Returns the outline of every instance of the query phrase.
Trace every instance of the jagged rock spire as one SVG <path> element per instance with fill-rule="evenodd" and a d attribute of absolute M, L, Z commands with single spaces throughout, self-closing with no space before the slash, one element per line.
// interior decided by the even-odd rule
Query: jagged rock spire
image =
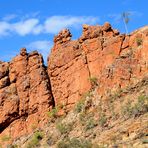
<path fill-rule="evenodd" d="M 72 35 L 69 30 L 70 29 L 63 29 L 63 30 L 59 32 L 59 34 L 54 37 L 54 43 L 58 44 L 59 43 L 63 43 L 71 40 Z"/>

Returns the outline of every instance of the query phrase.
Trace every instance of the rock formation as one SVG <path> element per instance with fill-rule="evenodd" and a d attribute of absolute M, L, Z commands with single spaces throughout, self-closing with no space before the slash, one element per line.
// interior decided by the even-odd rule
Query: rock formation
<path fill-rule="evenodd" d="M 48 67 L 44 65 L 42 56 L 36 51 L 27 54 L 26 48 L 22 48 L 19 55 L 18 55 L 9 62 L 0 62 L 0 131 L 1 135 L 8 134 L 14 139 L 31 132 L 35 128 L 43 127 L 43 124 L 47 124 L 47 112 L 51 110 L 55 106 L 64 106 L 68 112 L 82 96 L 90 90 L 93 89 L 93 80 L 98 86 L 97 91 L 102 98 L 105 99 L 107 95 L 119 89 L 121 89 L 130 85 L 142 78 L 148 76 L 148 26 L 142 28 L 129 35 L 121 34 L 116 30 L 112 29 L 110 23 L 106 23 L 102 26 L 95 26 L 83 25 L 83 32 L 81 36 L 78 40 L 71 40 L 72 35 L 69 30 L 65 29 L 60 32 L 54 39 L 54 45 L 48 58 Z"/>
<path fill-rule="evenodd" d="M 51 92 L 49 79 L 46 71 L 46 67 L 43 64 L 43 59 L 41 55 L 36 51 L 33 52 L 28 54 L 25 48 L 22 48 L 20 53 L 21 54 L 12 59 L 13 60 L 9 63 L 5 62 L 1 62 L 0 67 L 0 123 L 0 133 L 4 130 L 11 133 L 11 137 L 15 138 L 22 135 L 27 133 L 32 130 L 33 126 L 38 127 L 39 123 L 40 122 L 45 120 L 46 118 L 46 112 L 50 110 L 54 103 L 53 97 Z"/>
<path fill-rule="evenodd" d="M 148 68 L 148 55 L 147 50 L 148 44 L 147 39 L 148 41 L 148 26 L 138 31 L 133 32 L 131 35 L 119 34 L 118 30 L 112 30 L 110 23 L 106 23 L 102 26 L 92 26 L 84 25 L 82 36 L 78 40 L 74 41 L 70 41 L 71 33 L 67 30 L 61 31 L 56 37 L 55 35 L 54 45 L 48 59 L 48 72 L 51 82 L 53 96 L 54 96 L 56 105 L 66 105 L 68 109 L 80 99 L 82 95 L 90 90 L 91 86 L 91 78 L 96 78 L 99 86 L 98 90 L 99 94 L 105 97 L 104 93 L 105 94 L 123 87 L 129 85 L 137 80 L 141 77 L 147 76 Z"/>

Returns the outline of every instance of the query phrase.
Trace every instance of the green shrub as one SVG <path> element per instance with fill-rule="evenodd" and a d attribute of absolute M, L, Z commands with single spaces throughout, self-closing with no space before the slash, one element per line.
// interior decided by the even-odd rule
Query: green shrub
<path fill-rule="evenodd" d="M 119 89 L 117 91 L 112 94 L 111 93 L 110 99 L 111 104 L 112 103 L 117 99 L 121 97 L 122 91 L 123 90 Z"/>
<path fill-rule="evenodd" d="M 56 107 L 51 110 L 52 111 L 47 112 L 47 115 L 52 118 L 57 118 L 58 114 L 57 116 L 59 110 L 58 107 Z"/>
<path fill-rule="evenodd" d="M 82 125 L 86 125 L 85 124 L 88 118 L 85 112 L 81 112 L 79 115 L 79 120 Z"/>
<path fill-rule="evenodd" d="M 5 135 L 1 137 L 1 141 L 4 142 L 8 141 L 12 138 L 10 136 L 6 135 Z"/>
<path fill-rule="evenodd" d="M 89 91 L 87 92 L 82 95 L 82 97 L 75 106 L 75 112 L 78 113 L 83 112 L 81 111 L 86 111 L 87 106 L 90 106 L 88 105 L 92 103 L 91 97 L 93 97 L 93 93 L 92 95 L 91 91 Z M 88 99 L 89 97 L 89 101 Z"/>
<path fill-rule="evenodd" d="M 88 122 L 89 120 L 93 118 L 94 114 L 93 112 L 89 113 L 81 112 L 79 115 L 79 121 L 84 127 Z"/>
<path fill-rule="evenodd" d="M 89 78 L 92 88 L 96 88 L 94 87 L 98 86 L 98 81 L 97 83 L 98 79 L 95 77 L 91 77 Z"/>
<path fill-rule="evenodd" d="M 69 133 L 72 129 L 72 125 L 73 127 L 72 123 L 67 124 L 63 123 L 58 123 L 56 126 L 57 129 L 62 135 L 65 134 Z"/>
<path fill-rule="evenodd" d="M 124 118 L 127 118 L 131 117 L 132 114 L 132 110 L 131 101 L 128 101 L 122 108 L 121 113 Z"/>
<path fill-rule="evenodd" d="M 140 95 L 138 98 L 138 102 L 142 104 L 145 104 L 145 102 L 148 106 L 148 96 L 146 95 Z"/>
<path fill-rule="evenodd" d="M 59 148 L 70 148 L 68 146 L 70 145 L 66 144 L 68 143 L 64 141 L 60 141 L 60 143 L 59 141 L 56 147 Z"/>
<path fill-rule="evenodd" d="M 78 113 L 79 113 L 83 110 L 85 102 L 84 99 L 80 99 L 82 100 L 79 100 L 75 107 L 75 111 Z"/>
<path fill-rule="evenodd" d="M 96 125 L 97 127 L 97 125 L 94 119 L 92 118 L 91 118 L 86 122 L 85 129 L 86 130 L 88 130 L 94 128 Z"/>
<path fill-rule="evenodd" d="M 102 113 L 99 119 L 99 125 L 102 127 L 104 127 L 107 121 L 107 118 L 105 114 L 103 113 Z"/>
<path fill-rule="evenodd" d="M 29 142 L 28 141 L 27 148 L 33 148 L 37 146 L 39 146 L 40 139 L 41 141 L 43 138 L 43 133 L 39 131 L 37 131 L 37 133 L 36 131 Z"/>
<path fill-rule="evenodd" d="M 143 42 L 141 38 L 136 38 L 136 40 L 137 46 L 138 46 L 142 45 L 142 41 Z"/>
<path fill-rule="evenodd" d="M 148 96 L 142 95 L 138 97 L 138 102 L 136 103 L 135 104 L 132 109 L 133 116 L 135 117 L 145 113 L 148 112 Z"/>
<path fill-rule="evenodd" d="M 148 96 L 144 95 L 142 95 L 138 97 L 138 101 L 132 106 L 131 102 L 130 101 L 126 104 L 124 105 L 122 109 L 122 113 L 123 117 L 124 117 L 126 118 L 139 116 L 147 112 L 148 112 Z"/>
<path fill-rule="evenodd" d="M 61 141 L 57 144 L 57 148 L 92 148 L 92 143 L 90 141 L 82 139 L 81 140 L 76 138 L 71 138 L 73 139 L 67 139 L 63 141 Z"/>
<path fill-rule="evenodd" d="M 148 144 L 148 139 L 142 139 L 142 143 L 144 144 Z"/>

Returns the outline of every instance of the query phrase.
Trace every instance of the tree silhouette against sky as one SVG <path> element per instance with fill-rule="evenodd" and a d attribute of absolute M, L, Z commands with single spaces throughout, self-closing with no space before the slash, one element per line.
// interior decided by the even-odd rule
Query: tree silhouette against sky
<path fill-rule="evenodd" d="M 122 15 L 121 15 L 123 20 L 126 32 L 127 35 L 128 33 L 128 29 L 127 24 L 129 23 L 130 19 L 129 20 L 130 12 L 123 12 Z"/>

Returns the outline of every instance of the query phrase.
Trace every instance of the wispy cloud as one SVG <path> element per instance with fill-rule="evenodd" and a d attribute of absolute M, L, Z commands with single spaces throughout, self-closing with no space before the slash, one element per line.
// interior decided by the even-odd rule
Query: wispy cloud
<path fill-rule="evenodd" d="M 38 29 L 38 25 L 39 21 L 38 19 L 29 19 L 27 20 L 18 22 L 10 25 L 12 28 L 9 30 L 16 33 L 22 36 L 24 36 L 28 34 L 34 34 L 38 33 L 36 30 L 36 26 Z"/>
<path fill-rule="evenodd" d="M 41 54 L 42 53 L 43 56 L 46 62 L 47 57 L 49 54 L 49 52 L 52 46 L 52 42 L 44 40 L 38 40 L 40 41 L 35 41 L 28 44 L 30 45 L 27 45 L 27 49 L 30 51 L 34 50 L 38 50 Z"/>
<path fill-rule="evenodd" d="M 9 14 L 5 16 L 1 19 L 4 21 L 10 21 L 16 18 L 18 15 L 14 14 Z"/>
<path fill-rule="evenodd" d="M 79 17 L 73 16 L 75 17 L 69 16 L 52 16 L 54 17 L 49 17 L 45 22 L 44 27 L 46 32 L 49 33 L 54 33 L 52 34 L 59 32 L 62 28 L 71 27 L 77 28 L 81 26 L 82 24 L 87 23 L 92 24 L 96 23 L 98 19 L 95 17 L 84 17 L 86 16 Z"/>
<path fill-rule="evenodd" d="M 85 16 L 52 16 L 47 18 L 43 21 L 39 20 L 39 19 L 34 17 L 30 18 L 25 18 L 24 20 L 20 19 L 22 20 L 15 22 L 14 21 L 10 23 L 9 20 L 16 16 L 10 16 L 8 17 L 7 17 L 1 21 L 0 22 L 0 36 L 12 34 L 12 33 L 17 34 L 21 36 L 24 36 L 29 34 L 33 34 L 35 35 L 43 33 L 49 33 L 54 34 L 60 31 L 61 29 L 69 27 L 78 28 L 82 25 L 81 24 L 87 23 L 90 24 L 95 24 L 98 20 L 99 19 L 95 17 Z"/>
<path fill-rule="evenodd" d="M 0 36 L 10 35 L 9 34 L 8 30 L 10 26 L 10 24 L 4 21 L 1 21 L 0 24 Z"/>

